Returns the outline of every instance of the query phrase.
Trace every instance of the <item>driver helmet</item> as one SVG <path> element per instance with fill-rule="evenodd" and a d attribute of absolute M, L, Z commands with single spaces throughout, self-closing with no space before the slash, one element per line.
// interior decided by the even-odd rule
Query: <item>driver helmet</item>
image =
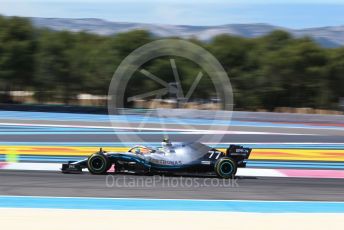
<path fill-rule="evenodd" d="M 162 142 L 162 147 L 171 147 L 172 145 L 172 144 L 168 138 L 164 138 Z"/>

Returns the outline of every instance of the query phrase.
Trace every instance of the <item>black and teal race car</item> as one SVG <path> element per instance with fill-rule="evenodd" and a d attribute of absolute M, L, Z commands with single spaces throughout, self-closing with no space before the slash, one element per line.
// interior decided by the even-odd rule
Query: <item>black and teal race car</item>
<path fill-rule="evenodd" d="M 214 174 L 222 178 L 234 178 L 238 167 L 246 167 L 246 162 L 250 154 L 252 149 L 237 145 L 230 145 L 225 151 L 221 151 L 198 142 L 173 144 L 167 140 L 164 140 L 161 147 L 153 148 L 139 145 L 133 147 L 126 152 L 106 152 L 101 149 L 84 160 L 74 162 L 70 161 L 62 166 L 62 173 L 81 173 L 83 168 L 87 168 L 91 174 L 106 174 L 109 169 L 114 165 L 114 173 L 154 174 L 174 173 L 207 174 Z"/>

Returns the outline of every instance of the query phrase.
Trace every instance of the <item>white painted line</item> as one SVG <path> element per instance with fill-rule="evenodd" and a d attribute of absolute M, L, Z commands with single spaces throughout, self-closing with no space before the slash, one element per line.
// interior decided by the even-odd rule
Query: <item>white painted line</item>
<path fill-rule="evenodd" d="M 260 169 L 252 168 L 238 168 L 237 175 L 238 176 L 242 176 L 255 177 L 259 176 L 260 177 L 286 177 L 286 175 L 282 173 L 275 169 L 264 169 L 258 168 Z"/>
<path fill-rule="evenodd" d="M 83 128 L 102 128 L 113 129 L 113 127 L 111 126 L 101 126 L 83 125 L 76 125 L 58 124 L 40 124 L 22 123 L 0 123 L 0 125 L 18 126 L 28 126 L 33 127 L 31 126 L 48 127 L 60 127 Z"/>
<path fill-rule="evenodd" d="M 235 142 L 235 144 L 243 145 L 247 144 L 266 145 L 344 145 L 344 143 L 339 143 L 317 142 L 280 142 Z M 203 142 L 204 144 L 211 145 L 215 145 L 220 143 L 210 142 Z M 224 145 L 228 144 L 233 144 L 233 142 L 222 142 L 219 144 L 224 144 Z"/>
<path fill-rule="evenodd" d="M 307 134 L 285 133 L 263 132 L 257 132 L 235 131 L 220 130 L 200 129 L 191 129 L 169 128 L 160 127 L 152 128 L 139 127 L 109 126 L 104 126 L 84 125 L 80 125 L 58 124 L 42 124 L 20 123 L 0 123 L 0 125 L 19 126 L 30 127 L 34 126 L 43 127 L 56 127 L 75 128 L 79 128 L 112 129 L 138 130 L 155 131 L 179 131 L 184 133 L 182 134 L 193 134 L 191 135 L 198 134 L 237 134 L 241 135 L 248 134 L 254 134 L 269 135 L 267 134 L 276 135 L 317 135 L 315 134 Z"/>
<path fill-rule="evenodd" d="M 60 171 L 60 169 L 62 166 L 61 164 L 53 163 L 8 163 L 2 167 L 2 169 L 17 170 L 27 170 L 44 171 Z"/>
<path fill-rule="evenodd" d="M 292 126 L 295 124 L 290 124 L 290 126 L 285 125 L 281 126 L 267 125 L 263 125 L 259 126 L 247 124 L 241 124 L 239 125 L 234 125 L 232 126 L 239 127 L 256 127 L 273 128 L 278 128 L 295 129 L 304 129 L 321 130 L 344 130 L 344 128 L 343 127 L 331 126 L 330 124 L 327 126 L 313 126 L 309 125 L 301 126 Z"/>
<path fill-rule="evenodd" d="M 212 130 L 208 130 L 204 131 L 199 130 L 195 131 L 183 132 L 183 134 L 228 134 L 245 135 L 249 134 L 254 135 L 300 135 L 304 136 L 308 135 L 309 136 L 314 136 L 319 134 L 305 134 L 289 133 L 285 133 L 267 132 L 262 132 L 244 131 L 230 131 Z"/>

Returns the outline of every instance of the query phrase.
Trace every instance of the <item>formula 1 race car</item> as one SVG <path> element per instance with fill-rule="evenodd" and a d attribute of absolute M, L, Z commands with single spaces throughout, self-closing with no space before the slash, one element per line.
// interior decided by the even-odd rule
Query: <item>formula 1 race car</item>
<path fill-rule="evenodd" d="M 84 160 L 74 162 L 70 161 L 62 166 L 62 173 L 81 173 L 83 168 L 87 168 L 91 174 L 105 174 L 114 165 L 115 173 L 153 174 L 176 173 L 215 173 L 218 177 L 225 178 L 231 178 L 235 176 L 238 167 L 246 167 L 246 161 L 250 154 L 252 149 L 237 145 L 231 145 L 223 152 L 198 142 L 188 143 L 183 143 L 172 145 L 169 140 L 164 140 L 161 147 L 156 148 L 152 148 L 144 146 L 135 146 L 126 152 L 106 152 L 101 149 Z"/>

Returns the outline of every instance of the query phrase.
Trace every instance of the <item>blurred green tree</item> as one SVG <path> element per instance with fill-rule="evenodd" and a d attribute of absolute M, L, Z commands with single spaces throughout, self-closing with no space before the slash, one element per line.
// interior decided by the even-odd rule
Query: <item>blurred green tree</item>
<path fill-rule="evenodd" d="M 102 36 L 83 32 L 75 33 L 64 31 L 53 31 L 45 29 L 35 29 L 28 20 L 16 17 L 0 17 L 0 91 L 5 92 L 1 94 L 0 102 L 10 101 L 9 92 L 15 90 L 35 90 L 38 102 L 62 102 L 69 105 L 79 93 L 106 95 L 112 76 L 120 62 L 135 49 L 155 39 L 149 32 L 142 30 L 131 31 L 111 36 Z M 248 39 L 229 35 L 220 35 L 207 42 L 202 42 L 194 38 L 189 40 L 207 49 L 221 62 L 228 74 L 234 91 L 235 110 L 251 110 L 264 109 L 273 110 L 277 107 L 306 107 L 338 109 L 338 99 L 344 96 L 344 48 L 327 49 L 320 47 L 310 38 L 294 38 L 288 33 L 284 31 L 274 31 L 264 37 Z M 202 69 L 194 63 L 181 58 L 171 57 L 175 59 L 185 95 L 193 83 L 197 75 Z M 168 82 L 175 82 L 169 56 L 158 60 L 149 61 L 141 67 Z M 161 86 L 137 71 L 129 82 L 130 86 L 127 95 L 133 95 L 162 88 Z M 214 88 L 210 79 L 206 74 L 200 82 L 192 100 L 209 99 L 216 96 L 210 88 Z"/>
<path fill-rule="evenodd" d="M 29 21 L 25 19 L 17 17 L 8 18 L 0 17 L 0 74 L 1 90 L 6 92 L 3 96 L 2 101 L 10 101 L 9 92 L 15 90 L 26 90 L 33 85 L 34 70 L 34 57 L 36 43 L 35 42 L 35 31 Z"/>
<path fill-rule="evenodd" d="M 332 107 L 336 109 L 338 108 L 338 103 L 340 98 L 344 98 L 344 48 L 341 48 L 337 49 L 332 49 L 329 51 L 329 55 L 328 76 L 327 76 L 329 87 L 329 93 L 331 98 L 330 102 L 329 102 Z"/>
<path fill-rule="evenodd" d="M 317 46 L 314 42 L 307 38 L 301 38 L 288 43 L 279 49 L 269 52 L 263 57 L 262 70 L 261 74 L 264 79 L 263 85 L 261 85 L 263 93 L 259 95 L 263 98 L 263 104 L 267 106 L 269 110 L 279 106 L 296 107 L 320 107 L 325 106 L 327 101 L 326 95 L 327 89 L 326 74 L 327 56 L 323 49 Z"/>

